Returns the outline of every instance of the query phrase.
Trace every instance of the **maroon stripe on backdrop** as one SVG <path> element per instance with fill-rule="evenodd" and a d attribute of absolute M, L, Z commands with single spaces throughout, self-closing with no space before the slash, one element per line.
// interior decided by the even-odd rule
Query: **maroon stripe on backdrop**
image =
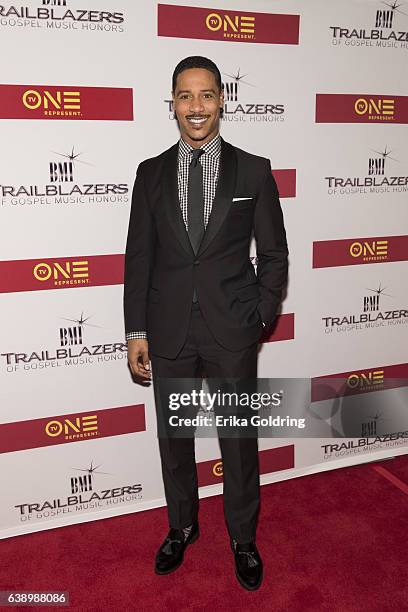
<path fill-rule="evenodd" d="M 408 260 L 408 235 L 403 235 L 399 236 L 390 236 L 374 237 L 352 238 L 333 240 L 319 241 L 313 242 L 313 268 L 319 268 L 377 263 L 388 262 L 403 261 Z"/>
<path fill-rule="evenodd" d="M 0 89 L 0 119 L 71 120 L 133 120 L 133 90 L 129 88 L 97 87 L 88 87 L 69 85 L 25 85 L 1 84 Z"/>
<path fill-rule="evenodd" d="M 375 122 L 401 124 L 408 123 L 408 96 L 402 96 L 374 94 L 316 94 L 316 106 L 315 119 L 316 123 L 370 123 Z"/>
<path fill-rule="evenodd" d="M 0 424 L 0 453 L 10 452 L 81 441 L 109 437 L 142 431 L 146 429 L 144 404 L 133 405 L 81 412 L 9 423 Z"/>
<path fill-rule="evenodd" d="M 158 36 L 195 39 L 218 40 L 234 42 L 241 42 L 279 44 L 299 44 L 300 15 L 263 13 L 215 8 L 207 8 L 160 4 L 158 4 Z"/>
<path fill-rule="evenodd" d="M 0 261 L 0 293 L 70 288 L 90 286 L 113 285 L 124 283 L 124 254 L 119 254 L 107 255 L 81 256 L 71 257 Z"/>
<path fill-rule="evenodd" d="M 259 452 L 259 465 L 260 475 L 293 468 L 295 464 L 294 457 L 294 444 L 265 450 Z M 223 478 L 222 463 L 221 459 L 213 459 L 206 461 L 197 463 L 197 467 L 199 486 L 206 486 L 222 482 Z"/>

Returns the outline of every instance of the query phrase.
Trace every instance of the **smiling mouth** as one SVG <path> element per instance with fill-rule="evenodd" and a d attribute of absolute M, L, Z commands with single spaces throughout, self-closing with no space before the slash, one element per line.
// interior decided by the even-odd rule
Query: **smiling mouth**
<path fill-rule="evenodd" d="M 207 121 L 208 117 L 209 116 L 188 116 L 186 118 L 188 122 L 195 126 L 200 126 L 204 124 Z"/>

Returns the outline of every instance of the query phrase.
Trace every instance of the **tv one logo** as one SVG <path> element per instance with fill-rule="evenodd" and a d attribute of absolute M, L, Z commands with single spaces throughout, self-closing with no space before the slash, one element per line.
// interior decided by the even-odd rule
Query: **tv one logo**
<path fill-rule="evenodd" d="M 68 261 L 63 264 L 56 262 L 52 264 L 41 262 L 35 265 L 33 269 L 33 275 L 36 280 L 42 282 L 52 279 L 55 284 L 63 284 L 66 282 L 73 281 L 87 283 L 89 278 L 89 265 L 87 260 L 83 260 L 79 261 Z"/>
<path fill-rule="evenodd" d="M 375 386 L 382 385 L 384 382 L 384 370 L 376 370 L 372 371 L 354 373 L 348 376 L 346 383 L 348 389 L 355 390 L 360 390 L 374 387 Z"/>
<path fill-rule="evenodd" d="M 158 36 L 165 36 L 178 38 L 188 38 L 210 40 L 218 40 L 226 42 L 255 43 L 282 44 L 299 44 L 299 38 L 300 16 L 295 14 L 273 13 L 257 13 L 247 10 L 234 9 L 230 10 L 216 7 L 200 7 L 158 3 Z"/>
<path fill-rule="evenodd" d="M 366 241 L 362 242 L 357 241 L 352 243 L 349 249 L 350 255 L 354 258 L 362 258 L 363 260 L 372 259 L 370 260 L 381 259 L 386 259 L 388 255 L 388 240 L 375 240 L 370 242 L 372 243 Z"/>
<path fill-rule="evenodd" d="M 366 116 L 375 118 L 382 117 L 390 118 L 394 116 L 395 108 L 395 99 L 389 99 L 379 98 L 377 99 L 360 97 L 355 102 L 354 109 L 357 115 L 362 116 Z"/>
<path fill-rule="evenodd" d="M 223 476 L 223 465 L 222 461 L 218 461 L 213 465 L 212 472 L 214 476 L 219 477 Z"/>
<path fill-rule="evenodd" d="M 54 419 L 45 424 L 45 432 L 48 437 L 54 438 L 63 437 L 67 439 L 71 436 L 80 437 L 86 437 L 96 435 L 98 431 L 98 422 L 97 415 L 86 415 L 73 418 L 65 418 L 60 420 Z"/>
<path fill-rule="evenodd" d="M 255 38 L 255 17 L 251 16 L 239 15 L 229 16 L 231 15 L 212 12 L 207 15 L 205 20 L 205 24 L 208 30 L 212 32 L 222 32 L 225 38 L 240 38 L 241 36 L 245 38 Z"/>
<path fill-rule="evenodd" d="M 68 111 L 74 115 L 80 115 L 81 103 L 79 91 L 56 90 L 53 94 L 50 90 L 43 90 L 29 89 L 24 92 L 22 96 L 23 105 L 29 110 L 36 110 L 40 108 L 44 110 L 45 115 L 51 115 L 61 111 Z"/>

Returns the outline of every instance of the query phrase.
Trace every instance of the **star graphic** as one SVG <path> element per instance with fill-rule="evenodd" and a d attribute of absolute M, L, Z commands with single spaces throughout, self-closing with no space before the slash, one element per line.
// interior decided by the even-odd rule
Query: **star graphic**
<path fill-rule="evenodd" d="M 393 11 L 397 12 L 403 15 L 407 16 L 407 14 L 399 10 L 399 7 L 403 5 L 405 3 L 398 4 L 397 1 L 395 1 L 391 4 L 387 2 L 383 1 L 381 3 L 388 7 Z"/>
<path fill-rule="evenodd" d="M 254 87 L 254 85 L 244 80 L 243 79 L 247 76 L 249 76 L 247 74 L 243 75 L 240 74 L 240 68 L 238 68 L 238 72 L 235 74 L 222 73 L 226 76 L 230 78 L 235 82 L 239 84 L 239 83 L 243 83 L 250 86 Z"/>
<path fill-rule="evenodd" d="M 377 421 L 384 420 L 384 419 L 381 415 L 381 413 L 377 413 L 376 415 L 368 415 L 368 417 L 374 420 L 379 420 Z"/>
<path fill-rule="evenodd" d="M 378 289 L 365 288 L 367 289 L 367 290 L 375 293 L 380 296 L 381 295 L 383 295 L 389 297 L 393 297 L 388 294 L 384 293 L 386 287 L 381 288 L 381 283 L 379 283 L 379 285 Z"/>
<path fill-rule="evenodd" d="M 391 157 L 390 156 L 391 150 L 387 151 L 387 146 L 386 146 L 384 151 L 370 150 L 379 155 L 385 159 L 389 159 L 397 162 L 400 161 L 395 158 Z"/>
<path fill-rule="evenodd" d="M 72 149 L 71 153 L 67 153 L 67 154 L 54 151 L 51 151 L 54 153 L 69 160 L 75 167 L 75 163 L 79 163 L 90 166 L 93 165 L 88 162 L 81 160 L 78 159 L 78 157 L 83 154 L 81 153 L 75 153 L 74 148 L 73 146 Z"/>
<path fill-rule="evenodd" d="M 68 321 L 76 323 L 78 326 L 83 328 L 84 326 L 101 327 L 101 326 L 90 324 L 86 322 L 91 318 L 90 316 L 85 318 L 84 319 L 84 314 L 82 311 L 80 318 L 78 319 L 73 319 L 62 317 L 61 318 Z"/>
<path fill-rule="evenodd" d="M 110 473 L 99 471 L 98 468 L 103 464 L 101 464 L 97 466 L 93 466 L 93 461 L 91 461 L 90 467 L 89 467 L 85 469 L 77 468 L 72 468 L 75 469 L 75 470 L 85 472 L 91 475 L 95 473 L 108 475 Z"/>

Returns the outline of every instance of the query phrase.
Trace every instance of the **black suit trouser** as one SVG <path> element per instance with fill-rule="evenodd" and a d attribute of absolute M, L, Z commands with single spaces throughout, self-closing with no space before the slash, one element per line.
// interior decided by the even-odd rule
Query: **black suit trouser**
<path fill-rule="evenodd" d="M 176 358 L 170 359 L 150 353 L 154 389 L 156 404 L 156 411 L 160 410 L 160 401 L 158 401 L 158 387 L 160 378 L 199 378 L 204 370 L 206 376 L 210 378 L 234 377 L 248 379 L 256 379 L 258 342 L 240 351 L 229 351 L 217 343 L 204 319 L 198 303 L 193 303 L 191 313 L 191 317 L 186 341 Z M 257 437 L 219 437 L 220 448 L 223 466 L 223 489 L 224 513 L 230 537 L 244 543 L 255 539 L 256 527 L 259 510 L 260 492 Z M 179 529 L 189 526 L 198 516 L 198 483 L 195 456 L 195 440 L 193 436 L 187 438 L 167 437 L 159 437 L 159 445 L 164 486 L 170 526 Z"/>

